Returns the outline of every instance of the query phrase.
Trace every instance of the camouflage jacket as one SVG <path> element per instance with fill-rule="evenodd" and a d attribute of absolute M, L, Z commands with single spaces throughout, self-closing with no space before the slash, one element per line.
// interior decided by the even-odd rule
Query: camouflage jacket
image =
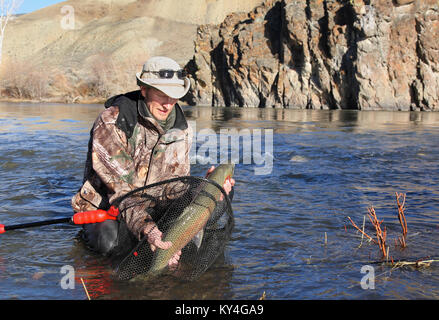
<path fill-rule="evenodd" d="M 97 118 L 91 131 L 83 184 L 72 200 L 72 207 L 75 212 L 80 212 L 101 209 L 107 209 L 112 201 L 125 194 L 137 188 L 157 182 L 177 177 L 190 175 L 190 167 L 189 154 L 192 137 L 192 132 L 179 105 L 175 104 L 176 112 L 176 118 L 174 126 L 165 133 L 162 128 L 154 118 L 148 117 L 145 111 L 146 105 L 139 91 L 135 91 L 127 94 L 114 97 L 106 102 L 106 108 Z M 150 218 L 145 209 L 150 204 L 132 199 L 123 203 L 123 208 L 119 207 L 121 219 L 124 219 L 129 229 L 136 238 L 141 239 L 142 231 L 146 224 L 145 219 Z M 157 193 L 163 192 L 157 189 Z"/>

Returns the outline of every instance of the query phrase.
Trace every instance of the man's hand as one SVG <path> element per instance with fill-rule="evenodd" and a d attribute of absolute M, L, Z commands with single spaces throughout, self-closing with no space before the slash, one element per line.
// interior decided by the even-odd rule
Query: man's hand
<path fill-rule="evenodd" d="M 172 247 L 172 242 L 169 241 L 165 242 L 162 241 L 162 232 L 158 229 L 156 224 L 153 222 L 149 222 L 143 231 L 144 235 L 146 236 L 148 241 L 150 245 L 151 251 L 155 252 L 157 248 L 166 250 Z M 181 250 L 175 254 L 168 262 L 168 266 L 173 268 L 177 266 L 181 255 Z"/>
<path fill-rule="evenodd" d="M 172 270 L 175 270 L 178 265 L 181 254 L 182 253 L 181 250 L 175 254 L 169 261 L 168 263 L 168 267 Z"/>
<path fill-rule="evenodd" d="M 227 195 L 229 194 L 232 188 L 235 184 L 235 180 L 232 178 L 228 179 L 226 179 L 224 183 L 223 188 Z M 211 166 L 207 172 L 206 174 L 206 178 L 214 171 L 215 167 L 216 166 Z M 221 202 L 223 199 L 223 195 L 221 195 L 220 200 Z"/>

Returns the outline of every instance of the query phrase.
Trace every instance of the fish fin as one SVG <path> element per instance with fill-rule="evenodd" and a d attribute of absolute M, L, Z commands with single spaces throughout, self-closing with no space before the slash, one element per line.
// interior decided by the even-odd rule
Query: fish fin
<path fill-rule="evenodd" d="M 195 244 L 198 250 L 200 248 L 203 240 L 204 233 L 204 229 L 201 230 L 196 234 L 192 240 Z"/>

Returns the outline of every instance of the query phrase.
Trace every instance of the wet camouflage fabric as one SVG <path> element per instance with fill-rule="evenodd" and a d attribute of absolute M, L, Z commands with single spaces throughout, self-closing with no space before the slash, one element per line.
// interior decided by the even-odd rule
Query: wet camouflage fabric
<path fill-rule="evenodd" d="M 128 140 L 124 132 L 115 125 L 119 114 L 119 107 L 113 106 L 104 110 L 94 123 L 89 144 L 89 153 L 87 159 L 83 185 L 77 194 L 72 198 L 72 207 L 75 212 L 95 210 L 99 208 L 107 209 L 111 202 L 124 194 L 140 187 L 161 181 L 177 177 L 190 175 L 190 169 L 189 152 L 192 141 L 192 132 L 190 126 L 186 125 L 186 129 L 171 128 L 166 133 L 154 118 L 146 117 L 139 114 L 138 121 L 131 136 Z M 129 229 L 138 240 L 142 237 L 142 231 L 146 224 L 145 219 L 150 218 L 146 209 L 154 204 L 144 200 L 138 201 L 134 198 L 130 198 L 120 204 L 119 210 Z M 153 191 L 159 196 L 171 198 L 177 197 L 185 190 L 174 184 L 165 184 L 169 190 L 162 190 L 161 185 Z M 176 104 L 175 107 L 180 109 L 178 113 L 184 118 L 182 109 Z"/>

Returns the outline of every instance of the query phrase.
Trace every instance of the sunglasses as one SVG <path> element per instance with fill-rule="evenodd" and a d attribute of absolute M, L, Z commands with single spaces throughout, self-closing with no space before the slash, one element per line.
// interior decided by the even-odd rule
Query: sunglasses
<path fill-rule="evenodd" d="M 170 79 L 174 77 L 174 74 L 176 74 L 179 79 L 184 79 L 187 75 L 187 71 L 182 69 L 177 71 L 165 69 L 161 69 L 163 70 L 155 71 L 142 71 L 141 77 L 142 77 L 144 73 L 151 73 L 158 74 L 160 78 L 165 79 Z"/>

